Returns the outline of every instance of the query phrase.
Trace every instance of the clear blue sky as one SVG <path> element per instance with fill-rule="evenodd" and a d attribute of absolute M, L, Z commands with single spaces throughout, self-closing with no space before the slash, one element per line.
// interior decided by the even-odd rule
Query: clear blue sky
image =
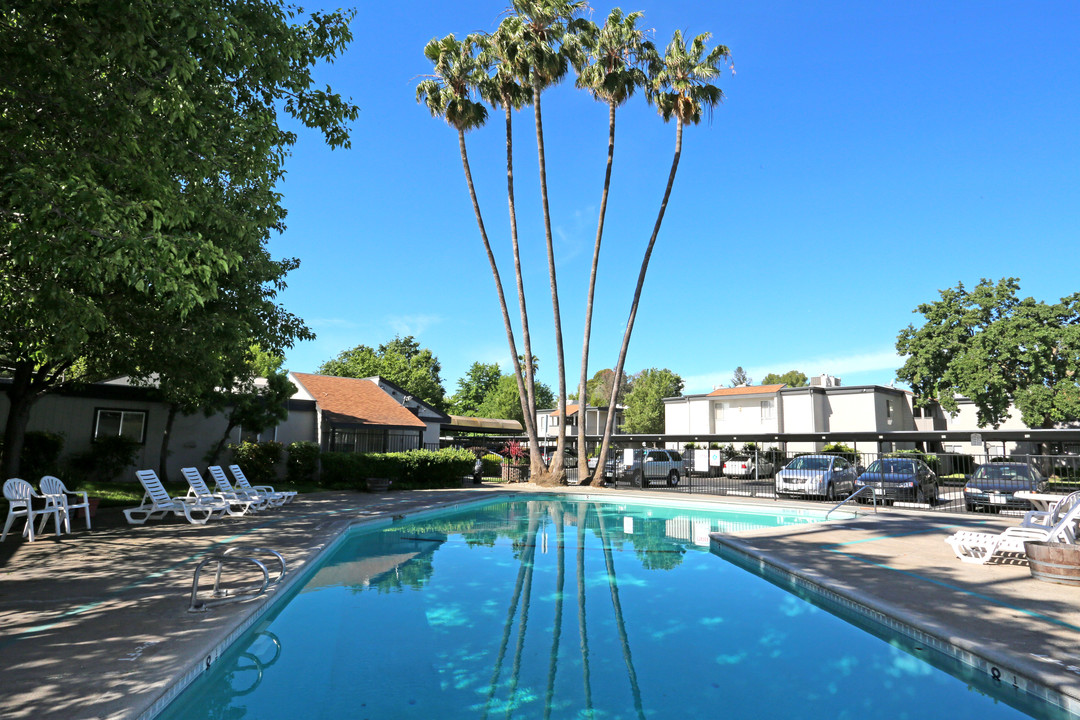
<path fill-rule="evenodd" d="M 709 122 L 687 128 L 679 174 L 652 260 L 626 368 L 668 367 L 686 379 L 688 394 L 728 384 L 737 365 L 756 381 L 769 371 L 836 374 L 848 385 L 891 382 L 901 362 L 893 349 L 898 331 L 921 318 L 911 311 L 960 281 L 970 288 L 982 278 L 1019 277 L 1023 295 L 1050 302 L 1080 289 L 1077 255 L 1080 220 L 1080 2 L 1065 1 L 727 2 L 644 0 L 621 8 L 642 11 L 661 48 L 677 28 L 690 35 L 707 31 L 732 50 L 736 72 L 718 80 L 727 97 Z M 271 243 L 272 254 L 302 259 L 280 300 L 319 335 L 286 355 L 289 370 L 310 372 L 345 349 L 411 334 L 439 357 L 448 395 L 473 361 L 510 363 L 491 276 L 468 198 L 455 132 L 415 102 L 415 86 L 430 69 L 422 48 L 432 37 L 495 29 L 506 0 L 457 3 L 403 0 L 360 5 L 353 27 L 355 40 L 341 59 L 316 75 L 362 107 L 349 150 L 328 151 L 313 133 L 302 132 L 282 187 L 289 228 Z M 544 95 L 545 135 L 569 388 L 577 385 L 587 281 L 606 154 L 607 109 L 568 82 Z M 614 366 L 641 258 L 663 192 L 674 144 L 674 129 L 637 97 L 619 111 L 614 173 L 600 268 L 590 371 Z M 557 389 L 551 305 L 540 215 L 533 115 L 530 107 L 515 116 L 515 177 L 534 350 L 541 360 L 540 379 Z M 505 136 L 501 113 L 492 112 L 487 126 L 466 136 L 481 206 L 510 297 L 513 291 L 505 184 Z M 597 3 L 592 20 L 601 23 L 613 5 Z"/>

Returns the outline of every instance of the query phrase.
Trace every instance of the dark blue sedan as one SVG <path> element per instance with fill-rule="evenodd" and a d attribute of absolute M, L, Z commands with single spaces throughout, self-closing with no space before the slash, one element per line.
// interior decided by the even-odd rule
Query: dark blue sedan
<path fill-rule="evenodd" d="M 934 505 L 939 501 L 939 487 L 938 478 L 923 461 L 913 458 L 883 458 L 874 461 L 856 481 L 856 490 L 870 486 L 878 499 L 883 499 L 887 502 L 904 501 Z M 863 495 L 859 498 L 869 502 L 869 496 Z"/>

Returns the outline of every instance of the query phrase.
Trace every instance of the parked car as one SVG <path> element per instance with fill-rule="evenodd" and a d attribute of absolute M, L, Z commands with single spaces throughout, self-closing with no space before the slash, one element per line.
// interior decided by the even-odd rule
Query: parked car
<path fill-rule="evenodd" d="M 675 486 L 685 474 L 685 465 L 682 456 L 678 451 L 662 449 L 629 449 L 625 451 L 619 467 L 619 475 L 629 477 L 632 483 L 646 488 L 654 481 L 665 481 L 668 486 Z"/>
<path fill-rule="evenodd" d="M 1002 508 L 1024 510 L 1030 510 L 1034 507 L 1029 501 L 1015 497 L 1014 493 L 1021 490 L 1032 491 L 1043 491 L 1046 480 L 1036 468 L 1023 462 L 990 462 L 979 466 L 964 488 L 964 497 L 967 510 L 971 511 L 984 510 L 988 512 L 999 512 Z"/>
<path fill-rule="evenodd" d="M 576 468 L 578 465 L 578 458 L 576 452 L 566 448 L 563 453 L 563 468 Z M 550 464 L 551 461 L 555 454 L 555 450 L 548 450 L 543 453 L 542 457 L 545 464 Z"/>
<path fill-rule="evenodd" d="M 776 474 L 776 491 L 778 495 L 819 496 L 832 500 L 850 495 L 854 490 L 856 479 L 855 469 L 847 459 L 836 455 L 813 454 L 796 457 Z"/>
<path fill-rule="evenodd" d="M 770 477 L 774 471 L 773 465 L 769 460 L 759 457 L 756 461 L 752 456 L 740 455 L 728 459 L 723 466 L 723 475 L 731 477 Z"/>
<path fill-rule="evenodd" d="M 939 501 L 940 488 L 937 476 L 923 461 L 916 458 L 904 458 L 894 457 L 875 460 L 856 480 L 856 489 L 869 486 L 874 488 L 876 495 L 887 502 L 906 501 L 935 505 Z M 862 502 L 871 502 L 871 497 L 865 495 L 858 498 Z"/>

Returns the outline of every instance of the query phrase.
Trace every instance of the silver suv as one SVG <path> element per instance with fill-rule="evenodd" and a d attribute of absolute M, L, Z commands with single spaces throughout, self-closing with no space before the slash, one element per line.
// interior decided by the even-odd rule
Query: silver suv
<path fill-rule="evenodd" d="M 680 477 L 685 476 L 685 467 L 683 457 L 678 451 L 654 448 L 650 449 L 628 449 L 624 451 L 624 455 L 622 460 L 621 473 L 630 479 L 633 484 L 648 488 L 651 481 L 666 481 L 668 486 L 674 486 L 679 483 Z"/>

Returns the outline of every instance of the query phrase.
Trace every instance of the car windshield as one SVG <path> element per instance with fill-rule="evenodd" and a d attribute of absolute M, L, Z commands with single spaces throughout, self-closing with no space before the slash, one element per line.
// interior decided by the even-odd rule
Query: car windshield
<path fill-rule="evenodd" d="M 1028 467 L 1023 465 L 982 465 L 976 472 L 975 477 L 981 479 L 1010 479 L 1015 478 L 1030 479 L 1031 476 Z"/>
<path fill-rule="evenodd" d="M 795 470 L 827 470 L 829 467 L 829 459 L 820 457 L 798 457 L 793 460 L 788 467 L 788 469 Z"/>
<path fill-rule="evenodd" d="M 913 461 L 909 460 L 893 459 L 886 459 L 882 460 L 875 460 L 869 467 L 866 472 L 875 473 L 914 474 L 914 466 Z"/>

